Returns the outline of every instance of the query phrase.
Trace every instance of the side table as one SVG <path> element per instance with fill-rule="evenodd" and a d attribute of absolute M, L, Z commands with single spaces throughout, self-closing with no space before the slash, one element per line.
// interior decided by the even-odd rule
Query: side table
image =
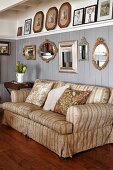
<path fill-rule="evenodd" d="M 32 88 L 34 84 L 33 82 L 26 82 L 22 83 L 12 82 L 6 82 L 5 81 L 4 86 L 10 95 L 11 93 L 9 89 L 16 90 L 18 90 L 26 88 Z"/>

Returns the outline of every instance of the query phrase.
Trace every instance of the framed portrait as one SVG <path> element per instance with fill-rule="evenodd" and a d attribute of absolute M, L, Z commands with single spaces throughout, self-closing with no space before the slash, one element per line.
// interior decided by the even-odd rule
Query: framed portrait
<path fill-rule="evenodd" d="M 28 45 L 30 46 L 25 46 L 23 49 L 23 54 L 27 60 L 36 60 L 36 45 Z"/>
<path fill-rule="evenodd" d="M 10 42 L 0 41 L 0 55 L 10 55 Z"/>
<path fill-rule="evenodd" d="M 84 18 L 84 8 L 79 9 L 75 10 L 74 9 L 73 20 L 73 26 L 79 25 L 83 24 Z"/>
<path fill-rule="evenodd" d="M 17 34 L 17 36 L 22 36 L 22 27 L 18 27 Z"/>
<path fill-rule="evenodd" d="M 77 41 L 70 41 L 68 42 L 63 42 L 59 43 L 59 71 L 62 72 L 70 72 L 77 73 L 77 60 L 78 56 L 77 47 Z"/>
<path fill-rule="evenodd" d="M 34 33 L 41 32 L 43 28 L 44 18 L 44 13 L 41 11 L 40 11 L 36 13 L 34 17 L 33 25 L 33 29 Z"/>
<path fill-rule="evenodd" d="M 95 9 L 97 9 L 97 5 L 92 5 L 94 6 L 89 6 L 85 8 L 85 23 L 91 23 L 96 21 L 96 14 L 97 10 Z"/>
<path fill-rule="evenodd" d="M 64 28 L 68 26 L 71 20 L 71 7 L 70 3 L 66 2 L 67 3 L 63 3 L 60 8 L 59 11 L 58 20 L 58 24 L 60 28 Z"/>
<path fill-rule="evenodd" d="M 111 0 L 98 0 L 98 8 L 97 21 L 108 20 L 108 19 L 112 19 L 113 7 L 113 1 Z"/>
<path fill-rule="evenodd" d="M 24 31 L 24 35 L 30 34 L 31 33 L 31 29 L 32 19 L 27 19 L 26 21 L 25 19 Z"/>
<path fill-rule="evenodd" d="M 55 7 L 53 7 L 49 9 L 46 15 L 46 21 L 45 26 L 47 30 L 51 30 L 55 29 L 55 28 L 57 25 L 58 11 L 59 10 Z"/>

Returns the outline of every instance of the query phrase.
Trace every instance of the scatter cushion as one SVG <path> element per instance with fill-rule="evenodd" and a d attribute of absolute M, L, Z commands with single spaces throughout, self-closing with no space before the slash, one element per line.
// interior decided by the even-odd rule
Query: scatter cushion
<path fill-rule="evenodd" d="M 95 87 L 92 91 L 89 97 L 88 98 L 87 103 L 86 101 L 87 104 L 96 103 L 104 103 L 102 104 L 108 103 L 109 98 L 110 94 L 110 92 L 109 88 L 99 87 Z"/>
<path fill-rule="evenodd" d="M 70 106 L 77 105 L 82 105 L 86 103 L 87 99 L 91 92 L 89 91 L 81 91 L 69 89 L 65 90 L 65 91 L 56 104 L 54 110 L 55 112 L 60 113 L 66 115 L 67 111 L 67 110 Z"/>
<path fill-rule="evenodd" d="M 59 99 L 66 89 L 69 88 L 69 85 L 65 85 L 67 86 L 64 86 L 57 88 L 51 90 L 48 95 L 47 99 L 43 108 L 45 110 L 49 110 L 53 111 L 56 104 Z"/>
<path fill-rule="evenodd" d="M 108 102 L 109 104 L 113 104 L 113 88 L 110 88 L 110 97 Z"/>
<path fill-rule="evenodd" d="M 37 105 L 41 107 L 44 103 L 47 97 L 47 96 L 53 85 L 53 82 L 48 82 L 44 83 L 39 81 L 35 81 L 35 83 L 29 95 L 26 100 L 27 103 L 31 103 Z"/>

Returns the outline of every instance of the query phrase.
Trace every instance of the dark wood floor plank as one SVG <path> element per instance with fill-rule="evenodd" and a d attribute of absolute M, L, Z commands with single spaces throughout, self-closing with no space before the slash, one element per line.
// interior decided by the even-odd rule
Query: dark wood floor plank
<path fill-rule="evenodd" d="M 0 170 L 113 170 L 113 144 L 105 145 L 106 146 L 96 148 L 85 152 L 79 153 L 73 156 L 73 158 L 66 158 L 68 159 L 59 158 L 56 154 L 52 152 L 48 149 L 41 145 L 31 139 L 28 138 L 20 133 L 16 131 L 11 128 L 1 125 L 0 128 Z"/>

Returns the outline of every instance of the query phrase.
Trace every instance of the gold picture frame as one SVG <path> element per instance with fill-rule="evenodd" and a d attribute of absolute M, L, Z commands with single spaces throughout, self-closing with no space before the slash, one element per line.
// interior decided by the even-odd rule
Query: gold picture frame
<path fill-rule="evenodd" d="M 10 45 L 11 47 L 10 43 L 11 42 L 1 41 L 0 42 L 0 55 L 10 55 L 10 50 L 11 48 Z"/>
<path fill-rule="evenodd" d="M 33 29 L 34 33 L 37 33 L 42 31 L 44 22 L 44 13 L 41 11 L 40 11 L 36 13 L 34 17 L 33 25 Z"/>
<path fill-rule="evenodd" d="M 36 60 L 36 45 L 27 45 L 29 46 L 25 46 L 23 49 L 23 54 L 27 60 Z"/>

